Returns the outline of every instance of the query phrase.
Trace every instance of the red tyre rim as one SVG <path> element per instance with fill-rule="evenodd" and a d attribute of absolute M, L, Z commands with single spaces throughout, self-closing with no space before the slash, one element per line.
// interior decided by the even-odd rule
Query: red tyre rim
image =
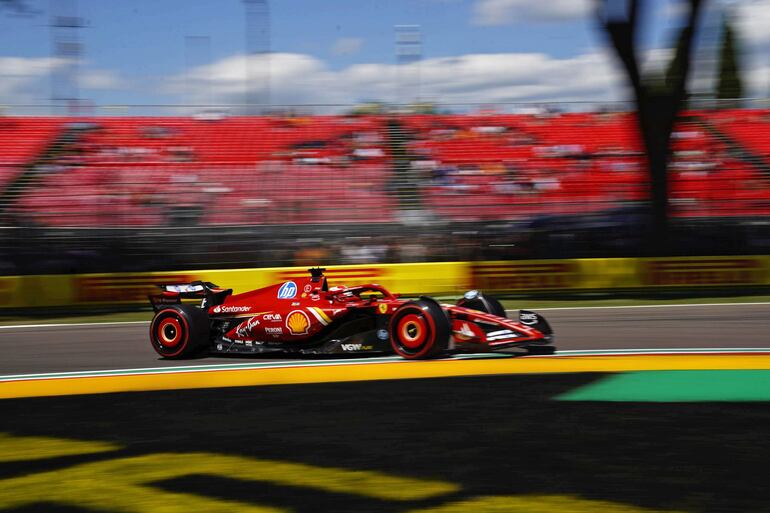
<path fill-rule="evenodd" d="M 390 326 L 391 336 L 391 344 L 395 352 L 406 359 L 420 359 L 437 353 L 437 327 L 433 316 L 439 314 L 444 315 L 442 311 L 437 312 L 428 305 L 419 303 L 408 304 L 399 309 L 391 320 Z"/>
<path fill-rule="evenodd" d="M 157 353 L 166 358 L 173 358 L 183 353 L 188 345 L 189 331 L 189 327 L 185 318 L 181 316 L 177 310 L 171 309 L 166 309 L 157 313 L 150 327 L 150 334 L 153 346 Z"/>
<path fill-rule="evenodd" d="M 398 337 L 404 347 L 411 349 L 416 349 L 422 346 L 428 337 L 428 327 L 423 315 L 414 314 L 410 313 L 402 317 L 398 322 L 397 329 Z"/>
<path fill-rule="evenodd" d="M 174 348 L 181 342 L 183 334 L 181 325 L 177 319 L 172 317 L 167 317 L 158 324 L 157 331 L 157 339 L 164 347 Z"/>

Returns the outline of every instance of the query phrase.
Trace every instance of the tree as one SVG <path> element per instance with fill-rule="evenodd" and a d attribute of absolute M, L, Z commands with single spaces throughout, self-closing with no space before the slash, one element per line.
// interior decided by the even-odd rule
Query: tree
<path fill-rule="evenodd" d="M 727 16 L 723 19 L 722 34 L 722 44 L 720 52 L 719 71 L 719 75 L 716 93 L 717 100 L 730 100 L 742 98 L 744 93 L 742 80 L 740 74 L 740 63 L 739 58 L 738 45 L 733 28 Z M 723 104 L 728 107 L 728 101 Z"/>
<path fill-rule="evenodd" d="M 597 0 L 596 14 L 623 65 L 632 87 L 637 110 L 638 125 L 646 151 L 650 185 L 652 228 L 648 248 L 658 254 L 663 254 L 670 250 L 668 208 L 668 178 L 667 173 L 670 154 L 670 141 L 674 125 L 687 96 L 686 87 L 690 69 L 694 32 L 705 0 L 688 0 L 690 9 L 686 14 L 683 27 L 676 38 L 677 48 L 665 76 L 642 77 L 636 42 L 641 31 L 640 0 Z"/>

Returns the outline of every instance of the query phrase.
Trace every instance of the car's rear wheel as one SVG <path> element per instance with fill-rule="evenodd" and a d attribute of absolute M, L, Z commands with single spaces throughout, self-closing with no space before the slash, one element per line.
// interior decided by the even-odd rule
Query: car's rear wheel
<path fill-rule="evenodd" d="M 194 356 L 207 347 L 209 335 L 209 322 L 208 315 L 199 308 L 189 305 L 173 305 L 157 312 L 151 323 L 150 330 L 150 337 L 153 348 L 158 354 L 165 358 L 174 359 L 188 358 Z"/>
<path fill-rule="evenodd" d="M 499 301 L 493 296 L 484 295 L 481 291 L 475 290 L 466 293 L 457 303 L 457 305 L 467 308 L 487 313 L 504 318 L 507 317 L 505 309 Z"/>
<path fill-rule="evenodd" d="M 424 359 L 433 358 L 445 353 L 449 346 L 451 328 L 449 320 L 440 305 L 432 299 L 424 298 L 417 301 L 406 303 L 395 312 L 390 321 L 390 338 L 392 347 L 397 354 L 408 359 Z"/>

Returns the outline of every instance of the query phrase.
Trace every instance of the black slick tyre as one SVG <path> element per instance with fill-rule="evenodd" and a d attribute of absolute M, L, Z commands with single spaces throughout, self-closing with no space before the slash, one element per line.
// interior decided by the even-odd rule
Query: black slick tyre
<path fill-rule="evenodd" d="M 417 301 L 408 302 L 401 306 L 392 316 L 389 325 L 391 344 L 395 353 L 407 359 L 428 359 L 440 356 L 446 352 L 449 346 L 451 327 L 448 317 L 437 302 L 429 298 L 423 298 Z"/>
<path fill-rule="evenodd" d="M 193 357 L 201 352 L 207 347 L 209 340 L 209 321 L 207 313 L 199 308 L 189 305 L 171 305 L 157 312 L 151 323 L 150 330 L 150 338 L 153 349 L 161 356 L 168 359 L 180 359 Z"/>

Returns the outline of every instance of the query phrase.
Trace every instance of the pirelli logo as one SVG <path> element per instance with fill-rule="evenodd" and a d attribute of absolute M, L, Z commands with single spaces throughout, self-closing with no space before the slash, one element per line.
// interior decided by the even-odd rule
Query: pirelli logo
<path fill-rule="evenodd" d="M 157 285 L 173 283 L 185 283 L 199 279 L 192 275 L 169 275 L 145 274 L 143 275 L 119 276 L 83 276 L 75 278 L 75 293 L 77 302 L 129 302 L 146 300 L 148 294 L 159 292 Z"/>
<path fill-rule="evenodd" d="M 760 261 L 748 258 L 738 258 L 734 259 L 677 260 L 657 260 L 642 262 L 642 284 L 646 286 L 707 285 L 740 285 L 763 284 L 764 270 Z"/>
<path fill-rule="evenodd" d="M 378 267 L 365 267 L 367 268 L 344 269 L 327 269 L 324 274 L 332 284 L 354 284 L 371 282 L 375 282 L 382 279 L 385 274 L 385 269 Z M 310 277 L 308 271 L 304 269 L 291 269 L 293 270 L 280 271 L 276 272 L 275 281 L 285 281 Z"/>
<path fill-rule="evenodd" d="M 500 264 L 484 263 L 472 264 L 472 278 L 473 288 L 487 290 L 550 290 L 575 288 L 578 284 L 579 278 L 577 266 L 571 262 L 553 262 L 533 263 L 504 263 Z"/>

